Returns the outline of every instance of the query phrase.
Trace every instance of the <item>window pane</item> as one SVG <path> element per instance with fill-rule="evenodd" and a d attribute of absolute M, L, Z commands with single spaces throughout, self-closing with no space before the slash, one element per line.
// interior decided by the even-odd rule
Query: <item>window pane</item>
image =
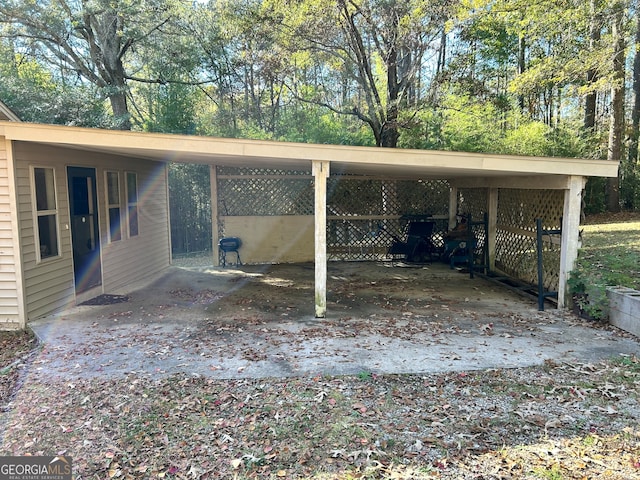
<path fill-rule="evenodd" d="M 37 211 L 55 210 L 56 207 L 55 196 L 54 173 L 52 168 L 34 168 L 34 177 L 36 201 Z"/>
<path fill-rule="evenodd" d="M 110 207 L 109 210 L 110 235 L 111 241 L 116 241 L 121 240 L 122 236 L 121 231 L 121 226 L 120 207 Z"/>
<path fill-rule="evenodd" d="M 133 237 L 138 235 L 138 209 L 137 205 L 133 205 L 128 207 L 129 225 L 129 235 Z"/>
<path fill-rule="evenodd" d="M 119 188 L 119 180 L 117 172 L 107 172 L 107 187 L 108 205 L 119 205 L 120 201 Z"/>
<path fill-rule="evenodd" d="M 71 215 L 89 215 L 93 213 L 92 211 L 90 184 L 90 179 L 85 177 L 72 177 L 72 186 L 71 211 Z"/>
<path fill-rule="evenodd" d="M 127 175 L 127 195 L 129 204 L 133 203 L 137 203 L 138 199 L 137 186 L 137 174 L 128 172 Z"/>
<path fill-rule="evenodd" d="M 40 255 L 42 259 L 58 255 L 57 233 L 56 218 L 56 214 L 51 215 L 42 215 L 38 217 L 38 225 L 40 241 Z"/>

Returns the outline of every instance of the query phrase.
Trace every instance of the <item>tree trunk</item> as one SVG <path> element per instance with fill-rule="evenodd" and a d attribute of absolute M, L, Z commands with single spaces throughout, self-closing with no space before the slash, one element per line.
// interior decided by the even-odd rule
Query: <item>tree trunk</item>
<path fill-rule="evenodd" d="M 398 108 L 399 94 L 398 71 L 398 53 L 395 45 L 389 45 L 389 54 L 387 62 L 387 82 L 388 98 L 385 118 L 382 125 L 381 138 L 381 142 L 380 146 L 387 147 L 396 148 L 399 136 L 398 127 Z M 397 25 L 393 25 L 397 30 Z"/>
<path fill-rule="evenodd" d="M 612 97 L 611 104 L 611 115 L 608 148 L 608 160 L 620 161 L 622 157 L 624 126 L 625 65 L 624 60 L 625 45 L 624 30 L 624 8 L 622 2 L 617 2 L 612 31 L 614 44 Z M 607 199 L 607 207 L 609 211 L 615 212 L 620 210 L 619 178 L 608 178 L 606 195 Z"/>
<path fill-rule="evenodd" d="M 591 133 L 594 129 L 596 125 L 597 95 L 597 91 L 589 91 L 585 98 L 585 102 L 584 129 L 587 134 Z M 597 46 L 597 43 L 600 41 L 601 35 L 600 21 L 596 12 L 596 0 L 591 0 L 590 5 L 591 5 L 590 32 L 589 48 L 592 52 Z M 587 71 L 587 85 L 593 85 L 598 79 L 596 68 L 592 68 Z"/>
<path fill-rule="evenodd" d="M 109 95 L 109 99 L 117 129 L 122 130 L 132 130 L 126 95 L 125 91 L 120 91 L 114 94 Z"/>
<path fill-rule="evenodd" d="M 522 32 L 519 37 L 518 48 L 518 73 L 523 75 L 526 71 L 526 42 L 525 37 Z M 517 96 L 521 114 L 525 112 L 525 99 L 523 94 Z"/>
<path fill-rule="evenodd" d="M 131 130 L 130 114 L 128 109 L 127 96 L 126 73 L 122 61 L 123 47 L 120 32 L 124 19 L 116 10 L 108 10 L 95 16 L 87 12 L 84 17 L 87 30 L 93 27 L 95 35 L 90 38 L 91 42 L 90 52 L 92 60 L 97 67 L 101 77 L 106 85 L 107 93 L 111 106 L 117 128 L 121 130 Z"/>
<path fill-rule="evenodd" d="M 640 133 L 640 50 L 636 48 L 633 67 L 633 87 L 634 101 L 631 114 L 632 124 L 627 162 L 627 174 L 624 181 L 626 186 L 625 205 L 627 208 L 636 209 L 640 207 L 640 188 L 638 185 L 638 156 Z M 640 17 L 637 18 L 636 23 L 635 44 L 640 46 Z M 640 2 L 637 2 L 636 9 L 640 6 Z"/>

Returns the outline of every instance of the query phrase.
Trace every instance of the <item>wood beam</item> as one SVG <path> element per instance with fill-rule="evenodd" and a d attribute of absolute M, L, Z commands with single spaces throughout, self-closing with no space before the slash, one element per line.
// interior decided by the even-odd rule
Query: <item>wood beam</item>
<path fill-rule="evenodd" d="M 569 182 L 570 176 L 560 175 L 528 175 L 526 176 L 494 177 L 480 177 L 458 178 L 450 180 L 450 184 L 460 188 L 499 188 L 522 189 L 528 189 L 563 190 L 569 188 Z"/>
<path fill-rule="evenodd" d="M 569 179 L 569 187 L 565 192 L 562 228 L 561 255 L 560 262 L 558 292 L 558 308 L 564 308 L 569 302 L 568 293 L 568 280 L 572 270 L 574 269 L 577 258 L 579 246 L 579 229 L 581 213 L 582 197 L 582 193 L 586 184 L 586 177 L 578 176 L 571 176 Z"/>

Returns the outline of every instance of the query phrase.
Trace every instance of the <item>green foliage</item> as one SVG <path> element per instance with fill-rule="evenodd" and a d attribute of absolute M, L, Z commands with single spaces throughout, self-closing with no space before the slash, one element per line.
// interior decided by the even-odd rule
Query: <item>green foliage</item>
<path fill-rule="evenodd" d="M 47 66 L 33 58 L 17 53 L 9 40 L 0 40 L 0 97 L 22 120 L 31 122 L 108 128 L 112 126 L 103 101 L 96 93 L 94 89 L 80 83 L 59 83 Z"/>
<path fill-rule="evenodd" d="M 174 254 L 180 254 L 212 250 L 211 202 L 209 165 L 187 164 L 170 164 L 169 173 L 170 205 L 172 247 Z"/>
<path fill-rule="evenodd" d="M 583 236 L 584 245 L 580 251 L 576 266 L 568 281 L 569 290 L 582 310 L 594 319 L 605 319 L 608 314 L 608 301 L 605 290 L 609 286 L 623 286 L 636 289 L 640 288 L 640 224 L 636 222 L 592 225 L 585 226 Z"/>

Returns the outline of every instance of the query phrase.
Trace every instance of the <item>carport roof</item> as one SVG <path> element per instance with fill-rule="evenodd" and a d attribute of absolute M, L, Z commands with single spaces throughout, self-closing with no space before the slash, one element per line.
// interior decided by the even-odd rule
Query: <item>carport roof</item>
<path fill-rule="evenodd" d="M 165 162 L 197 163 L 260 168 L 281 168 L 293 170 L 311 170 L 311 161 L 327 161 L 331 163 L 331 172 L 392 177 L 431 178 L 498 177 L 528 176 L 549 177 L 564 175 L 615 177 L 618 171 L 618 161 L 549 157 L 532 157 L 440 151 L 294 143 L 252 140 L 108 130 L 0 121 L 0 135 L 9 140 L 66 147 L 86 151 L 93 151 Z"/>

